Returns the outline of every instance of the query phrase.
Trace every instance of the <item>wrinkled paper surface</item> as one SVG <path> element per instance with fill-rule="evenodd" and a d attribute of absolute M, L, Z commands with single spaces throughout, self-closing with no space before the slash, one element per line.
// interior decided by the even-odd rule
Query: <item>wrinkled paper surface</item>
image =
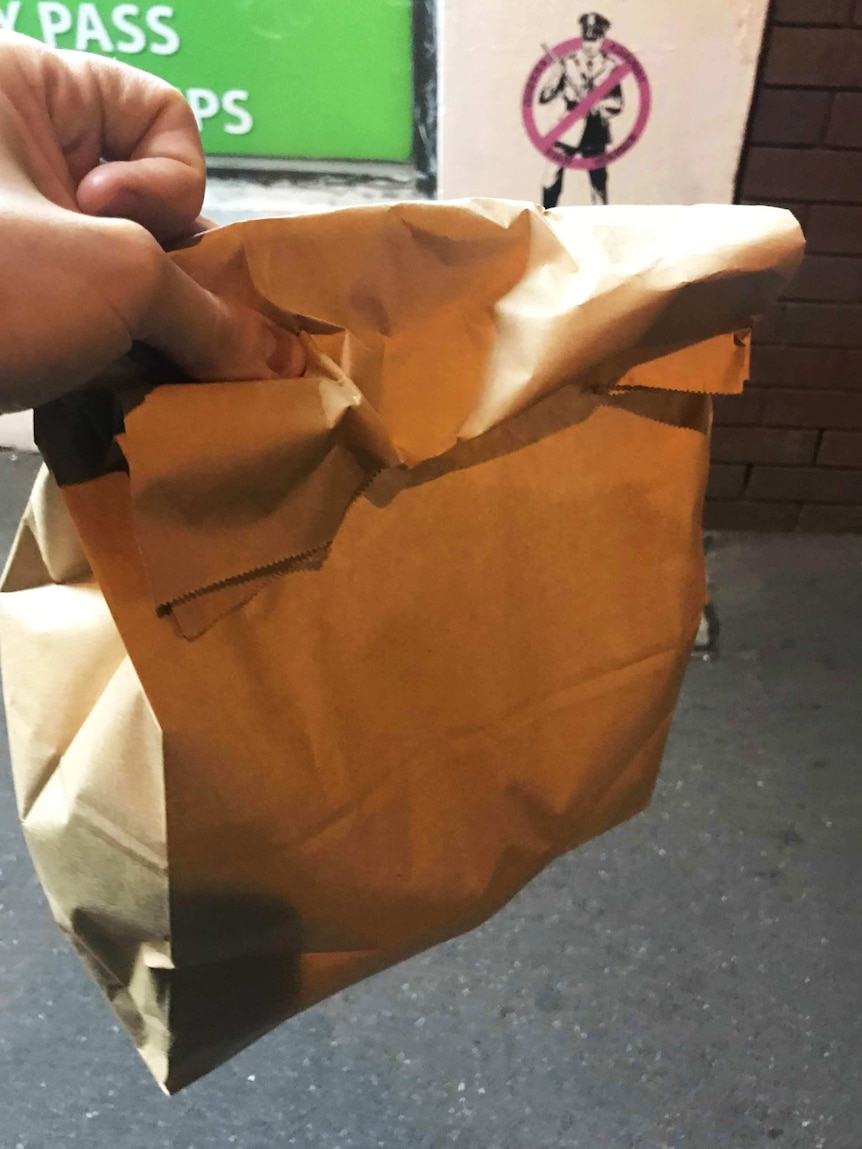
<path fill-rule="evenodd" d="M 286 1018 L 353 982 L 485 920 L 554 858 L 647 805 L 705 594 L 699 519 L 708 465 L 709 394 L 739 391 L 748 367 L 747 329 L 799 262 L 801 236 L 790 214 L 762 207 L 536 209 L 520 203 L 469 201 L 354 209 L 218 229 L 174 257 L 208 288 L 245 301 L 303 335 L 310 365 L 300 380 L 142 386 L 124 397 L 90 392 L 39 413 L 39 438 L 60 484 L 43 472 L 26 512 L 0 594 L 0 639 L 13 765 L 22 824 L 54 916 L 104 990 L 160 1085 L 175 1092 Z"/>

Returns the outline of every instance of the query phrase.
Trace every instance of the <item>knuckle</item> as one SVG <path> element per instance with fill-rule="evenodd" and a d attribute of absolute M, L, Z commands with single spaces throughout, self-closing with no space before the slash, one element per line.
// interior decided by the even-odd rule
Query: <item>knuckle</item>
<path fill-rule="evenodd" d="M 151 77 L 155 82 L 154 89 L 158 95 L 162 117 L 174 124 L 196 141 L 200 139 L 200 135 L 194 113 L 190 105 L 181 91 L 167 82 L 155 77 Z"/>
<path fill-rule="evenodd" d="M 125 219 L 99 220 L 102 230 L 101 249 L 110 252 L 108 272 L 110 289 L 120 309 L 140 326 L 152 311 L 164 289 L 167 258 L 155 238 L 141 225 Z"/>

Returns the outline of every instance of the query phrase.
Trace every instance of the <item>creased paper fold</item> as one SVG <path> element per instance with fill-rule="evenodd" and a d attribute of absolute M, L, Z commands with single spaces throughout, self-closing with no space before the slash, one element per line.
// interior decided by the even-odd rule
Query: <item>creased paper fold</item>
<path fill-rule="evenodd" d="M 322 549 L 332 540 L 350 502 L 372 475 L 386 468 L 415 466 L 485 432 L 566 386 L 597 393 L 632 386 L 714 393 L 738 390 L 747 349 L 733 340 L 772 299 L 799 259 L 802 237 L 791 213 L 772 208 L 708 206 L 540 210 L 524 203 L 467 200 L 452 204 L 398 204 L 235 225 L 204 235 L 196 245 L 176 254 L 177 262 L 208 288 L 258 308 L 280 322 L 304 332 L 310 363 L 302 380 L 160 386 L 127 414 L 120 444 L 129 466 L 138 537 L 156 605 L 164 609 Z M 689 360 L 686 349 L 709 339 L 716 345 Z M 221 595 L 226 608 L 243 596 L 236 591 Z"/>

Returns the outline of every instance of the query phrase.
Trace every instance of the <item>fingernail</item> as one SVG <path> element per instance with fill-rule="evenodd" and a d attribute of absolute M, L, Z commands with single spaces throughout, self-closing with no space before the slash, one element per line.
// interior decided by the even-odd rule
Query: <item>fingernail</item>
<path fill-rule="evenodd" d="M 279 352 L 279 340 L 274 330 L 266 325 L 263 332 L 263 357 L 268 367 L 272 370 L 277 372 L 277 363 Z"/>
<path fill-rule="evenodd" d="M 302 374 L 305 366 L 305 352 L 299 340 L 292 334 L 273 327 L 267 327 L 265 334 L 265 361 L 278 378 L 296 377 Z"/>

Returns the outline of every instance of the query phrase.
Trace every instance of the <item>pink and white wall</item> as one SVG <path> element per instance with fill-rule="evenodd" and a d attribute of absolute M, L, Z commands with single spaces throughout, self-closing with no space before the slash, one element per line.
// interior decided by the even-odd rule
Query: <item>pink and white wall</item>
<path fill-rule="evenodd" d="M 440 196 L 446 198 L 480 195 L 539 200 L 546 161 L 529 138 L 523 122 L 522 95 L 529 75 L 545 53 L 582 35 L 580 17 L 598 14 L 608 21 L 607 38 L 624 47 L 643 68 L 650 91 L 650 111 L 643 133 L 628 152 L 608 167 L 610 202 L 623 203 L 731 202 L 753 92 L 768 3 L 758 0 L 594 0 L 536 0 L 441 0 L 441 83 Z M 611 151 L 627 141 L 636 125 L 645 86 L 631 70 L 622 82 L 624 108 L 610 120 Z M 590 203 L 590 188 L 585 170 L 567 171 L 560 204 Z M 543 109 L 534 98 L 535 113 L 549 133 L 566 110 L 559 100 Z M 539 87 L 553 81 L 556 64 L 544 70 Z M 564 138 L 576 143 L 581 121 Z"/>

